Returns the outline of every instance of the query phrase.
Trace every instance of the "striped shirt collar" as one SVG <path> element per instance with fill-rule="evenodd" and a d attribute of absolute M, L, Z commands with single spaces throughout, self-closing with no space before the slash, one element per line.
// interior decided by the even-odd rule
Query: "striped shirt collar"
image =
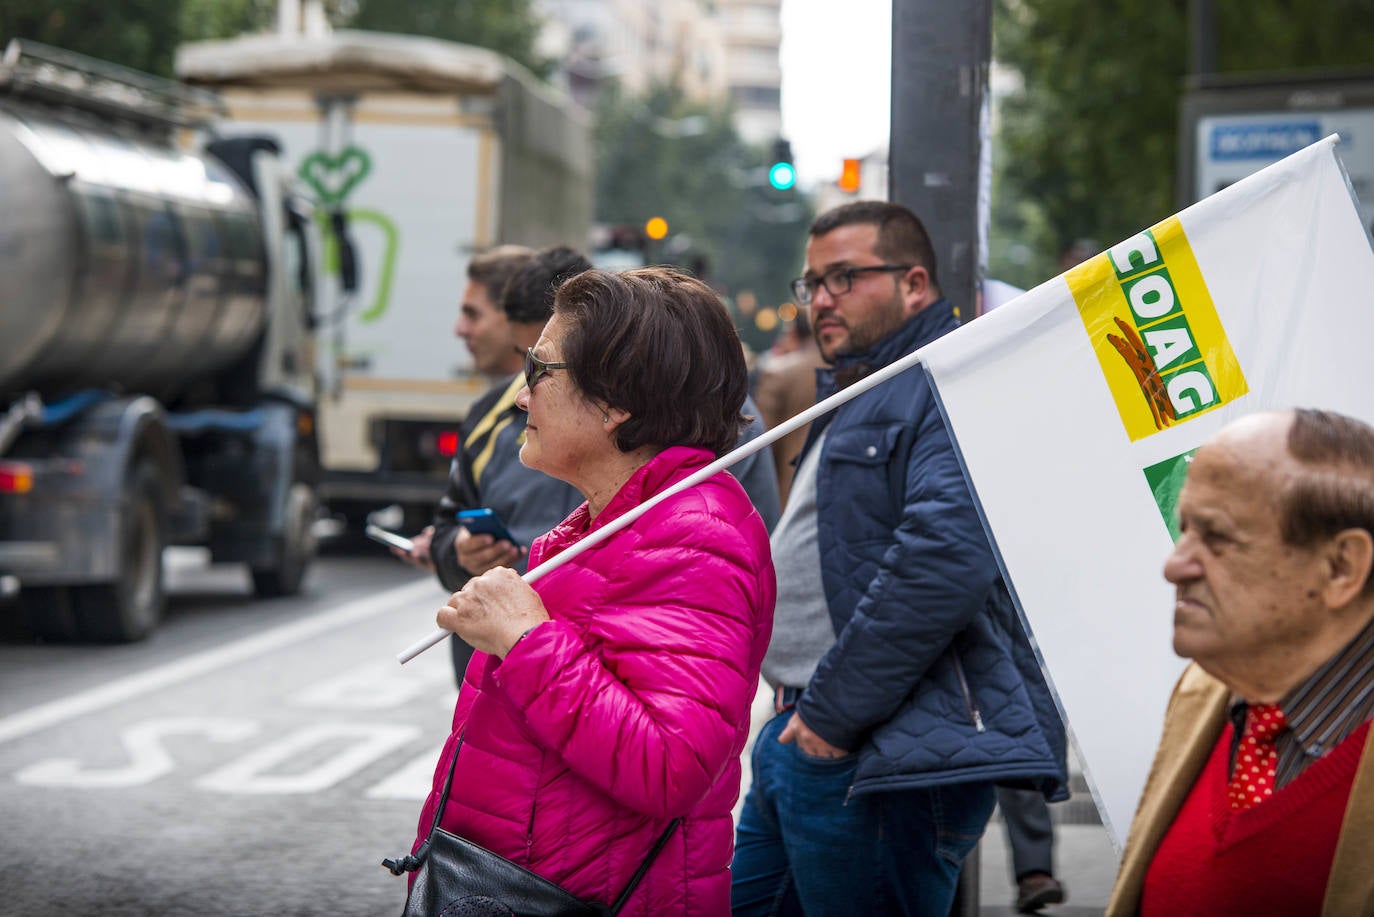
<path fill-rule="evenodd" d="M 1280 703 L 1290 728 L 1306 755 L 1314 758 L 1323 756 L 1374 714 L 1374 618 L 1359 634 L 1340 652 L 1284 697 Z"/>
<path fill-rule="evenodd" d="M 1276 740 L 1278 756 L 1277 786 L 1284 786 L 1314 762 L 1329 752 L 1365 722 L 1374 718 L 1374 618 L 1349 644 L 1281 699 L 1280 705 L 1289 726 Z M 1236 728 L 1233 748 L 1243 728 L 1247 704 L 1237 697 L 1231 705 L 1231 719 Z"/>

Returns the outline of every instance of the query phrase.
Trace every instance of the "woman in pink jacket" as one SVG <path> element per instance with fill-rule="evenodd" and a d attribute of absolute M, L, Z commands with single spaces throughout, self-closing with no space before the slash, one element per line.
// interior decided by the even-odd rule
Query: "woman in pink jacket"
<path fill-rule="evenodd" d="M 458 755 L 441 826 L 552 880 L 581 898 L 609 904 L 621 892 L 672 820 L 681 819 L 623 911 L 623 915 L 728 914 L 733 808 L 740 789 L 740 760 L 770 630 L 776 586 L 765 526 L 736 480 L 724 471 L 653 508 L 635 523 L 529 586 L 509 568 L 498 568 L 470 581 L 437 615 L 438 623 L 478 649 L 463 680 L 450 738 L 436 768 L 434 787 L 420 818 L 416 848 L 428 833 L 456 749 Z M 707 464 L 736 443 L 747 386 L 746 370 L 735 329 L 715 294 L 701 282 L 668 269 L 645 269 L 616 274 L 593 269 L 562 284 L 552 318 L 526 360 L 526 385 L 516 401 L 529 415 L 523 463 L 575 485 L 588 501 L 531 548 L 530 569 Z"/>

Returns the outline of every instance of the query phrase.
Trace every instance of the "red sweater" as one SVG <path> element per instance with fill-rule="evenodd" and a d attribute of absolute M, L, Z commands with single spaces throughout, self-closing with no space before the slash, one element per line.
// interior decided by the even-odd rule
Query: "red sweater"
<path fill-rule="evenodd" d="M 1239 812 L 1230 809 L 1226 790 L 1232 727 L 1224 729 L 1207 763 L 1153 857 L 1145 879 L 1140 910 L 1141 917 L 1204 915 L 1211 917 L 1319 914 L 1350 790 L 1369 727 L 1367 722 L 1266 801 Z"/>

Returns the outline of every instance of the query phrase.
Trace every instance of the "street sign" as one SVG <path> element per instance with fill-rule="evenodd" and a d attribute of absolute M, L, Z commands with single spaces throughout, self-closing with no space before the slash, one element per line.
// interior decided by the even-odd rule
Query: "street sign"
<path fill-rule="evenodd" d="M 1205 77 L 1185 95 L 1182 111 L 1179 204 L 1187 206 L 1333 133 L 1341 136 L 1340 154 L 1359 202 L 1361 221 L 1367 230 L 1374 228 L 1374 74 L 1359 76 L 1304 78 L 1255 82 L 1213 76 Z"/>

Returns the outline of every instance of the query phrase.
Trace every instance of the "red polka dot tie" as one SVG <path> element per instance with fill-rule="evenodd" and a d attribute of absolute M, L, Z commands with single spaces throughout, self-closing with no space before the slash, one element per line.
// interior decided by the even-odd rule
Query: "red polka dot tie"
<path fill-rule="evenodd" d="M 1277 762 L 1276 736 L 1286 727 L 1286 718 L 1277 704 L 1256 704 L 1248 706 L 1244 730 L 1237 752 L 1234 771 L 1228 786 L 1228 798 L 1232 810 L 1244 810 L 1270 797 L 1275 789 Z"/>

